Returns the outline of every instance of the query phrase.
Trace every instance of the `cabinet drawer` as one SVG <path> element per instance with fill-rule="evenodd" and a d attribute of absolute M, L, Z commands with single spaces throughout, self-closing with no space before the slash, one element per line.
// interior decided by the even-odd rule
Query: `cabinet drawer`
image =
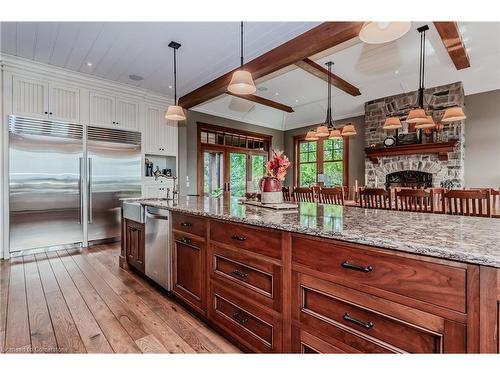
<path fill-rule="evenodd" d="M 187 215 L 175 212 L 172 212 L 172 228 L 178 230 L 188 233 L 196 235 L 201 237 L 205 237 L 206 229 L 206 219 L 199 217 L 191 215 Z"/>
<path fill-rule="evenodd" d="M 429 330 L 356 304 L 328 293 L 303 284 L 300 284 L 300 321 L 303 327 L 307 327 L 339 340 L 352 347 L 364 353 L 379 352 L 439 353 L 443 351 L 443 334 Z"/>
<path fill-rule="evenodd" d="M 247 300 L 238 297 L 226 289 L 219 286 L 215 283 L 211 284 L 209 315 L 209 319 L 243 345 L 253 351 L 262 353 L 271 352 L 280 352 L 281 348 L 281 324 L 278 318 L 257 307 Z"/>
<path fill-rule="evenodd" d="M 344 344 L 337 342 L 334 344 L 327 342 L 318 337 L 318 334 L 309 332 L 305 330 L 294 327 L 292 329 L 292 349 L 293 353 L 310 354 L 333 354 L 340 353 L 338 354 L 349 353 L 361 353 L 349 347 Z M 329 341 L 333 341 L 331 337 Z"/>
<path fill-rule="evenodd" d="M 292 236 L 292 260 L 295 264 L 338 277 L 340 282 L 355 288 L 361 288 L 365 286 L 390 292 L 461 312 L 466 312 L 466 269 L 462 268 L 412 259 L 365 248 L 338 241 L 322 241 L 296 236 Z"/>
<path fill-rule="evenodd" d="M 211 250 L 212 254 L 211 263 L 211 274 L 212 278 L 221 284 L 227 285 L 246 297 L 280 312 L 281 308 L 281 266 L 235 251 L 221 248 L 213 244 Z"/>
<path fill-rule="evenodd" d="M 247 250 L 269 257 L 277 259 L 281 259 L 281 233 L 276 231 L 266 229 L 257 227 L 251 227 L 238 224 L 218 221 L 212 221 L 210 229 L 210 239 L 222 243 L 231 245 L 242 249 Z"/>

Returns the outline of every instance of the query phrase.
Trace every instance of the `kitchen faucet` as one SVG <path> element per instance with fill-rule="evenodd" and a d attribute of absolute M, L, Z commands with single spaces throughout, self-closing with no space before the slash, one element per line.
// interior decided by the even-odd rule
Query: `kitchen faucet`
<path fill-rule="evenodd" d="M 153 174 L 155 179 L 155 181 L 157 181 L 159 177 L 168 178 L 173 179 L 173 186 L 172 195 L 173 199 L 176 199 L 176 195 L 178 198 L 179 193 L 177 189 L 177 185 L 176 183 L 177 177 L 174 176 L 174 177 L 167 176 L 161 172 L 160 171 L 158 168 L 157 170 L 155 170 Z M 167 199 L 169 199 L 170 191 L 169 187 L 168 189 L 167 187 Z"/>

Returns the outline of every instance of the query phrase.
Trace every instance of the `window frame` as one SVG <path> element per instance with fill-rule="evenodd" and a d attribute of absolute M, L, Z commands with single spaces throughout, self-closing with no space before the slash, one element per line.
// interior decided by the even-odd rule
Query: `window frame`
<path fill-rule="evenodd" d="M 299 187 L 300 155 L 300 143 L 306 141 L 306 134 L 302 134 L 294 136 L 294 156 L 293 154 L 294 165 L 293 169 L 294 173 L 293 181 L 294 187 Z M 341 185 L 349 187 L 349 137 L 343 137 L 343 184 Z M 323 141 L 329 138 L 321 138 L 317 141 L 316 169 L 317 167 L 316 178 L 316 184 L 322 186 L 323 183 L 317 181 L 317 176 L 324 173 L 323 169 L 324 163 L 324 152 Z"/>

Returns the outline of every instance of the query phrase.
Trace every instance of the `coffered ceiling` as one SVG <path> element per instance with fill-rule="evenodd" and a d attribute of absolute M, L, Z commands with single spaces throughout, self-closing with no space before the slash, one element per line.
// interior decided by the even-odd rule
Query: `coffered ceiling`
<path fill-rule="evenodd" d="M 155 22 L 83 23 L 79 22 L 57 23 L 44 22 L 40 23 L 1 23 L 1 52 L 136 86 L 172 97 L 172 52 L 167 46 L 171 40 L 179 41 L 182 45 L 178 55 L 178 97 L 185 94 L 235 68 L 239 62 L 239 23 L 235 22 Z M 333 72 L 360 89 L 361 95 L 355 97 L 333 88 L 333 115 L 335 120 L 362 114 L 365 101 L 416 89 L 418 84 L 418 69 L 419 37 L 416 28 L 426 22 L 414 22 L 410 32 L 396 42 L 380 45 L 367 45 L 355 39 L 330 51 L 310 58 L 321 64 L 330 60 L 334 62 Z M 299 68 L 291 67 L 257 81 L 258 95 L 293 107 L 294 113 L 288 113 L 228 95 L 223 95 L 192 109 L 198 111 L 279 129 L 288 129 L 318 123 L 324 120 L 326 107 L 326 86 L 325 82 Z M 430 27 L 427 37 L 426 87 L 463 80 L 466 95 L 500 88 L 500 23 L 459 22 L 459 26 L 471 63 L 471 68 L 456 70 L 432 22 L 427 22 Z M 248 61 L 314 27 L 317 23 L 270 22 L 247 22 L 245 32 L 245 57 Z M 144 77 L 140 82 L 130 79 L 130 74 Z"/>

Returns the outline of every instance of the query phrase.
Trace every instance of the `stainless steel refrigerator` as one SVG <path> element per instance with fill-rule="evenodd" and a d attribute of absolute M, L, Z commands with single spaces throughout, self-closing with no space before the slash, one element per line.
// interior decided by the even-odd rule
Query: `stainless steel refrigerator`
<path fill-rule="evenodd" d="M 27 118 L 16 116 L 9 116 L 9 196 L 10 252 L 39 248 L 43 248 L 72 244 L 81 244 L 119 238 L 121 232 L 120 221 L 120 198 L 137 197 L 141 195 L 141 136 L 139 132 L 85 126 L 63 122 Z"/>

